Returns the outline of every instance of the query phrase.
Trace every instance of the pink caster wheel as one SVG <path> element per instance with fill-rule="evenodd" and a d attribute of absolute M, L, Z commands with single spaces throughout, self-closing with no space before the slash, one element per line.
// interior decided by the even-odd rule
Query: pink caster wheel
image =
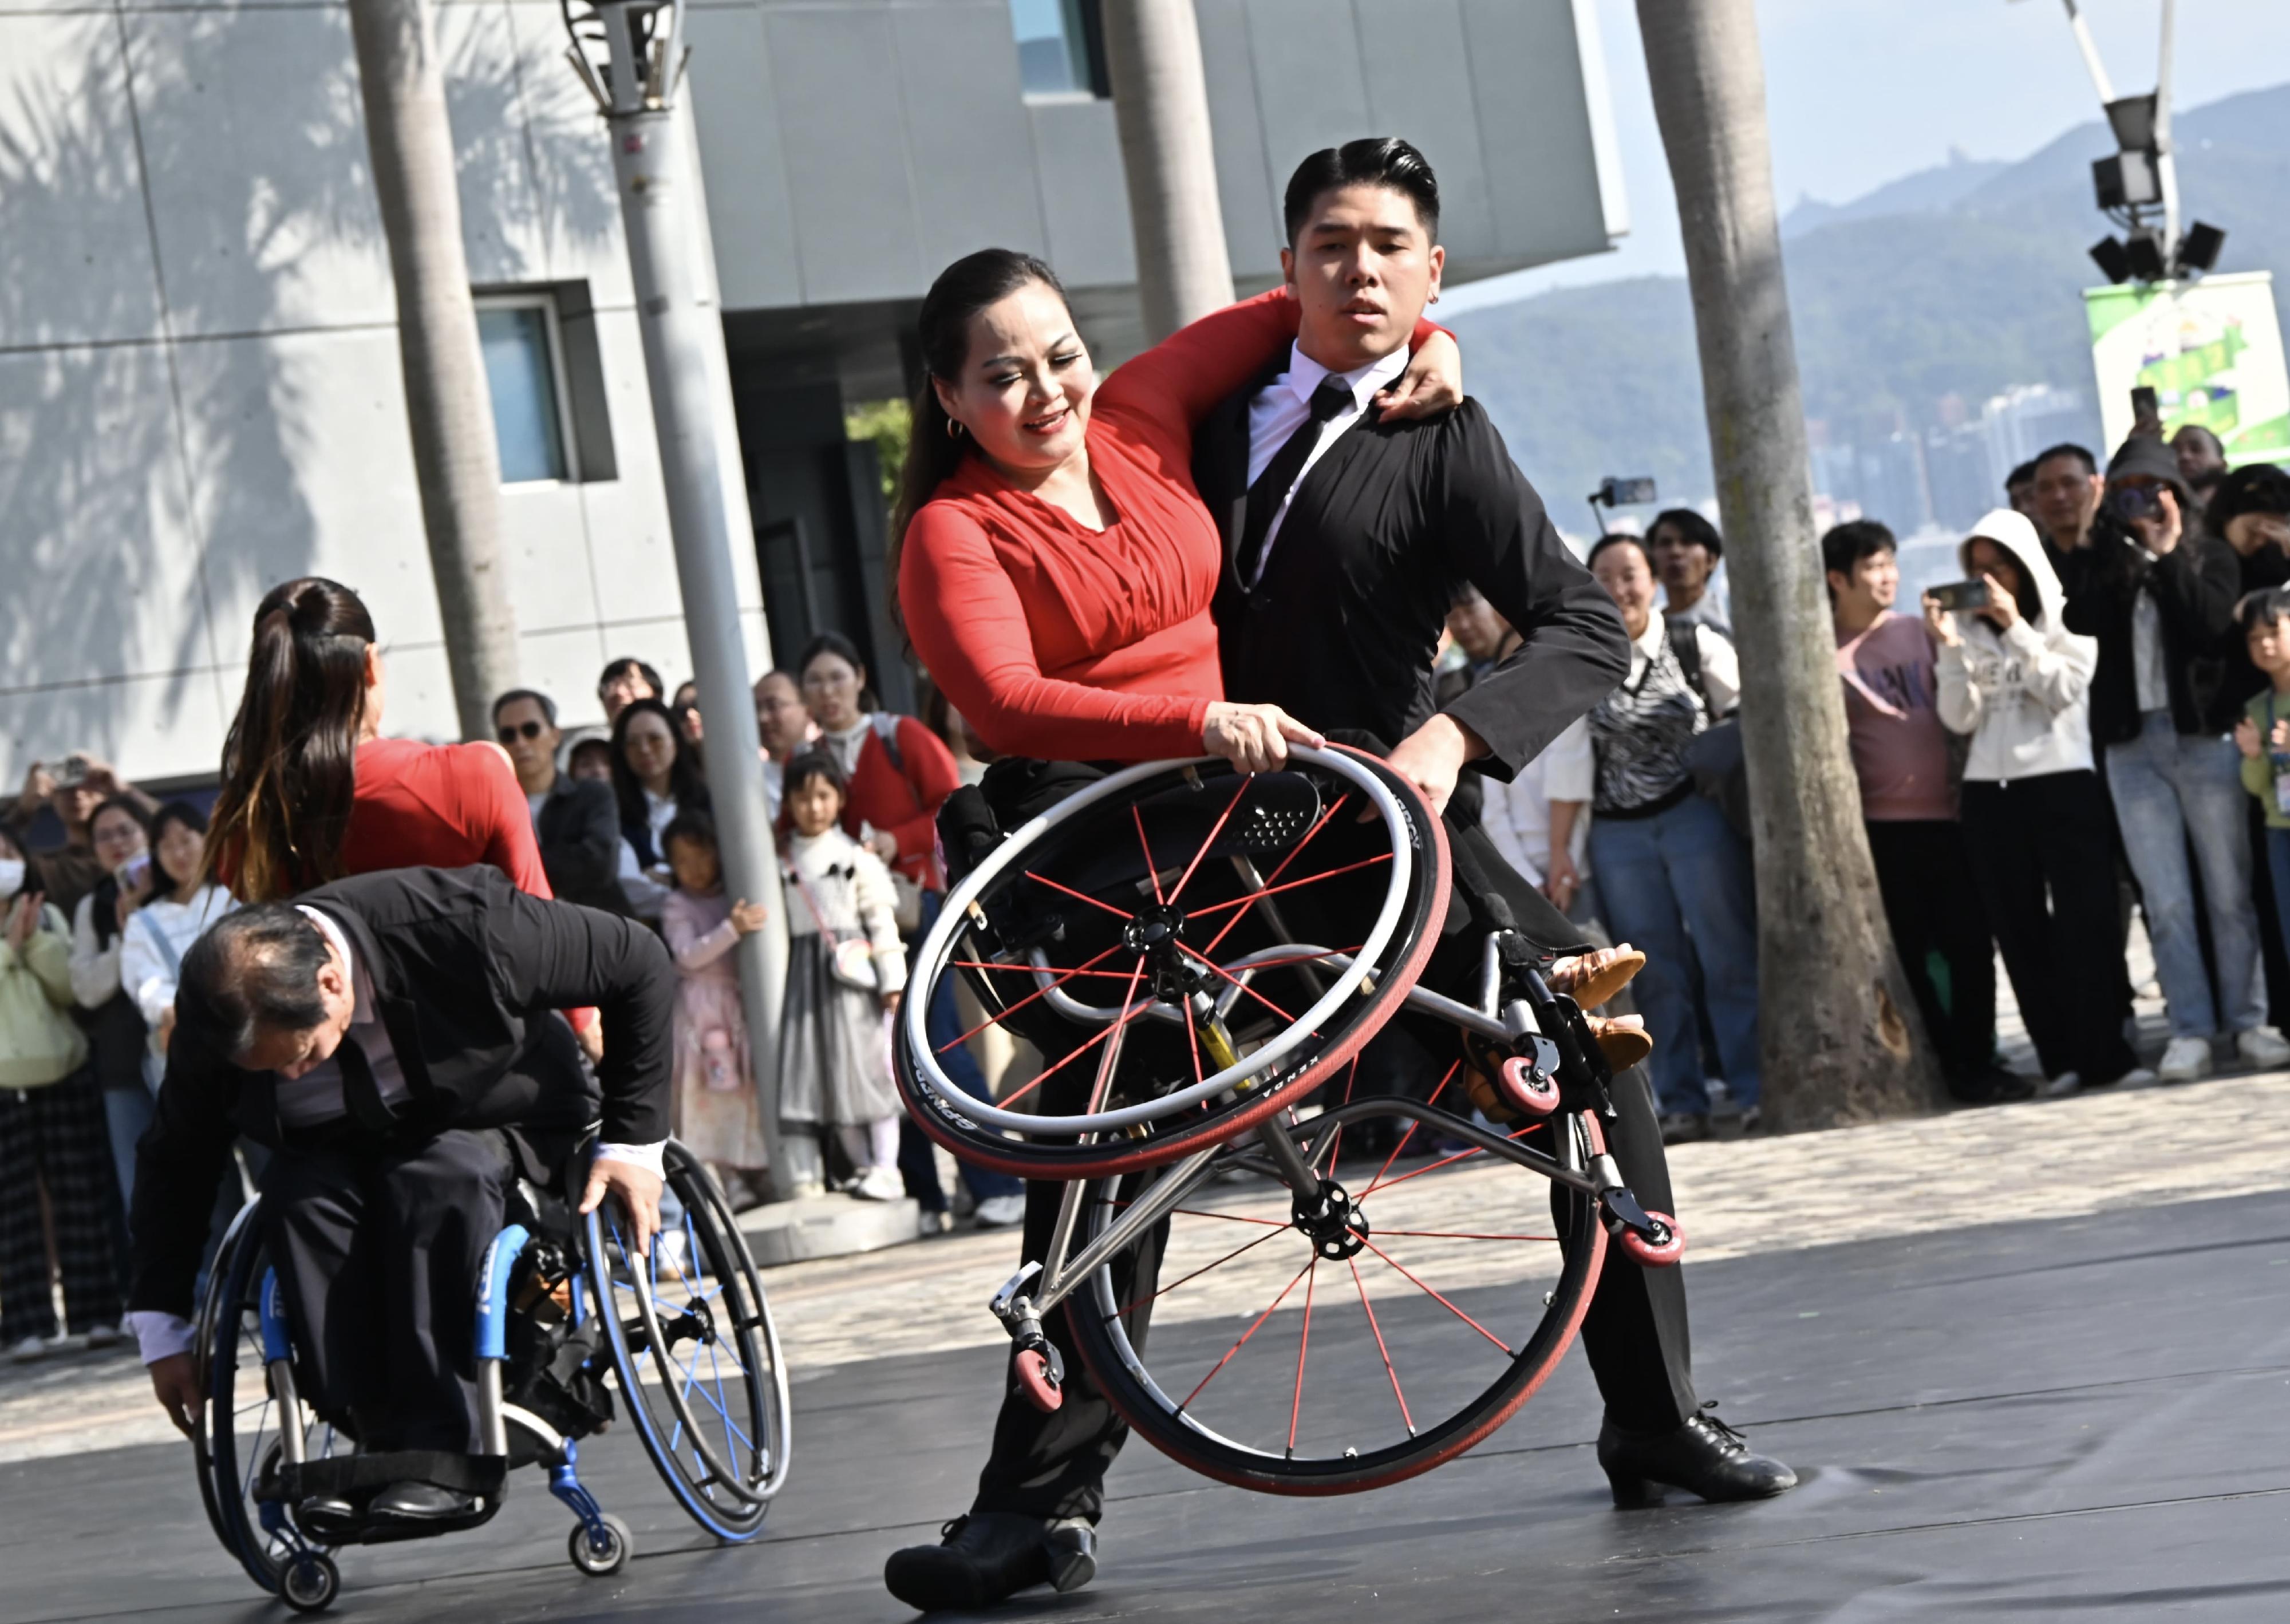
<path fill-rule="evenodd" d="M 1650 1241 L 1626 1226 L 1621 1228 L 1616 1237 L 1624 1252 L 1643 1266 L 1653 1268 L 1672 1267 L 1681 1260 L 1685 1242 L 1682 1228 L 1675 1219 L 1662 1212 L 1649 1211 L 1647 1216 L 1666 1231 L 1666 1237 L 1660 1242 Z"/>
<path fill-rule="evenodd" d="M 1040 1351 L 1029 1348 L 1019 1351 L 1015 1356 L 1015 1370 L 1021 1391 L 1030 1404 L 1044 1413 L 1053 1413 L 1061 1408 L 1062 1402 L 1062 1388 L 1052 1372 L 1047 1359 Z"/>
<path fill-rule="evenodd" d="M 1537 1071 L 1529 1059 L 1515 1056 L 1502 1062 L 1495 1081 L 1496 1092 L 1504 1103 L 1523 1117 L 1538 1120 L 1555 1111 L 1560 1103 L 1560 1093 L 1556 1079 Z"/>

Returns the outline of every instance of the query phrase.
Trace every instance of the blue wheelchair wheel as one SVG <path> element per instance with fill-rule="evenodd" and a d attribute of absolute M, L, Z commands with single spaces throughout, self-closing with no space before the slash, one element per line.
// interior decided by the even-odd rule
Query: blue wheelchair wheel
<path fill-rule="evenodd" d="M 276 1501 L 259 1501 L 256 1491 L 265 1474 L 275 1470 L 280 1457 L 282 1407 L 270 1389 L 261 1320 L 260 1290 L 268 1272 L 267 1253 L 258 1233 L 260 1202 L 247 1204 L 229 1227 L 212 1268 L 194 1344 L 200 1383 L 208 1401 L 193 1439 L 203 1499 L 216 1535 L 259 1587 L 300 1611 L 316 1611 L 332 1601 L 333 1565 L 325 1548 L 305 1540 Z M 329 1425 L 314 1420 L 304 1428 L 305 1458 L 319 1460 L 350 1449 Z"/>
<path fill-rule="evenodd" d="M 678 1503 L 699 1525 L 727 1541 L 742 1541 L 759 1533 L 770 1502 L 784 1484 L 790 1459 L 787 1373 L 767 1299 L 728 1204 L 697 1159 L 672 1140 L 665 1150 L 665 1178 L 683 1211 L 654 1241 L 649 1257 L 636 1254 L 626 1213 L 610 1201 L 584 1220 L 588 1287 L 599 1305 L 618 1385 L 639 1441 Z"/>

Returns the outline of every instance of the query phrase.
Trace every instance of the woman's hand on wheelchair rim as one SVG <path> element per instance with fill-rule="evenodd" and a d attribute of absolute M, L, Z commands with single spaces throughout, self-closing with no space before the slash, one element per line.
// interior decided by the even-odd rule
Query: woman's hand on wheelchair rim
<path fill-rule="evenodd" d="M 1205 752 L 1226 759 L 1245 773 L 1275 771 L 1285 764 L 1291 743 L 1322 748 L 1325 742 L 1322 735 L 1290 716 L 1277 706 L 1214 701 L 1209 704 L 1202 730 Z"/>
<path fill-rule="evenodd" d="M 631 1163 L 601 1156 L 594 1160 L 579 1210 L 583 1216 L 596 1210 L 608 1193 L 618 1197 L 633 1227 L 636 1252 L 648 1258 L 652 1237 L 661 1228 L 660 1198 L 665 1182 L 661 1175 Z"/>
<path fill-rule="evenodd" d="M 151 1362 L 147 1368 L 158 1402 L 172 1424 L 187 1436 L 192 1436 L 202 1403 L 193 1355 L 186 1352 L 166 1356 Z"/>

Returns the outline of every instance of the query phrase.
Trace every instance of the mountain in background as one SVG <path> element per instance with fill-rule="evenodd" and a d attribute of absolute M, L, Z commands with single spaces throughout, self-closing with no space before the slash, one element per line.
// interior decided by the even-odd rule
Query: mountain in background
<path fill-rule="evenodd" d="M 2019 385 L 2093 393 L 2082 289 L 2099 279 L 2086 251 L 2111 228 L 2093 205 L 2089 164 L 2114 149 L 2103 125 L 2094 120 L 2016 164 L 1958 162 L 1909 176 L 1845 205 L 1802 202 L 1784 223 L 1784 250 L 1806 413 L 1828 442 L 1869 448 L 1901 433 L 1921 438 Z M 1579 499 L 1606 474 L 1656 476 L 1665 505 L 1704 500 L 1712 490 L 1689 297 L 1683 278 L 1653 276 L 1563 290 L 1455 316 L 1472 385 L 1564 527 L 1578 532 L 1591 517 Z M 2228 231 L 2219 271 L 2267 269 L 2290 285 L 2290 84 L 2226 99 L 2174 118 L 2184 213 Z"/>

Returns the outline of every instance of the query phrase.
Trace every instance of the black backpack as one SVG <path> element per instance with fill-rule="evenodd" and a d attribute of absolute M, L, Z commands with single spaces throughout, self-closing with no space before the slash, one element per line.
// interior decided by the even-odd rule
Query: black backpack
<path fill-rule="evenodd" d="M 1717 803 L 1729 823 L 1745 841 L 1752 836 L 1745 757 L 1736 711 L 1719 718 L 1704 683 L 1696 623 L 1669 620 L 1665 625 L 1666 641 L 1685 679 L 1699 697 L 1710 718 L 1708 727 L 1690 741 L 1685 751 L 1686 763 L 1693 773 L 1697 792 Z"/>

